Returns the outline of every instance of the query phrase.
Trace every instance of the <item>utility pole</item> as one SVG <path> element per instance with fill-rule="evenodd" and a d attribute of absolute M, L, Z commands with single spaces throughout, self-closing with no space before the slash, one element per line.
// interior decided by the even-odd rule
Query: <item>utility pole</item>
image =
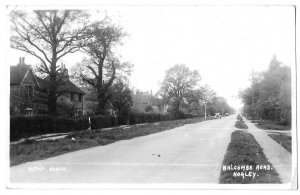
<path fill-rule="evenodd" d="M 252 69 L 252 122 L 254 122 L 254 66 Z"/>
<path fill-rule="evenodd" d="M 205 121 L 206 119 L 206 99 L 204 102 L 205 114 Z"/>

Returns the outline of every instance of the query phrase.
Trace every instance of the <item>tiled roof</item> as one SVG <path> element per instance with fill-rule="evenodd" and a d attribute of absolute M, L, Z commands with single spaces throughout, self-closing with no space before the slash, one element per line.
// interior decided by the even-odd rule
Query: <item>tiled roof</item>
<path fill-rule="evenodd" d="M 20 84 L 25 76 L 27 72 L 30 68 L 30 66 L 25 64 L 19 64 L 15 66 L 10 66 L 10 84 Z"/>
<path fill-rule="evenodd" d="M 14 66 L 10 66 L 10 84 L 20 84 L 24 78 L 27 72 L 30 68 L 30 65 L 26 65 L 23 61 L 23 63 L 19 63 L 19 64 Z M 83 91 L 73 83 L 67 79 L 68 80 L 65 80 L 64 84 L 60 85 L 58 88 L 58 92 L 61 91 L 69 92 L 70 93 L 85 94 L 85 92 Z M 47 84 L 47 80 L 49 80 L 49 77 L 47 77 L 43 79 L 36 76 L 36 79 L 39 84 L 39 85 L 44 86 Z"/>
<path fill-rule="evenodd" d="M 71 81 L 67 80 L 67 82 L 66 80 L 62 86 L 61 84 L 58 88 L 58 91 L 62 90 L 68 92 L 72 93 L 85 94 L 85 92 L 83 91 L 73 83 Z"/>
<path fill-rule="evenodd" d="M 73 83 L 69 80 L 65 80 L 64 83 L 57 87 L 59 88 L 57 90 L 58 92 L 63 91 L 67 93 L 69 92 L 70 93 L 85 94 L 85 92 L 83 91 Z M 45 86 L 49 80 L 49 77 L 47 77 L 43 79 L 39 78 L 38 79 L 39 84 L 43 85 Z"/>

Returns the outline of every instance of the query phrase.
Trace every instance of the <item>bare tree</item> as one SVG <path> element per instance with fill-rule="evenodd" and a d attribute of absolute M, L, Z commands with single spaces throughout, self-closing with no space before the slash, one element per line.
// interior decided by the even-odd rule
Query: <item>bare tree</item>
<path fill-rule="evenodd" d="M 47 97 L 44 102 L 48 107 L 49 114 L 56 115 L 56 108 L 57 98 L 65 92 L 58 90 L 59 85 L 63 85 L 61 69 L 58 65 L 59 60 L 68 54 L 76 52 L 82 47 L 86 37 L 85 31 L 87 27 L 86 24 L 88 16 L 85 12 L 70 10 L 36 10 L 29 14 L 21 11 L 11 11 L 11 28 L 12 32 L 11 39 L 11 47 L 25 52 L 39 59 L 41 63 L 38 69 L 40 72 L 45 74 L 49 79 L 44 81 L 45 82 L 39 90 L 45 93 Z"/>
<path fill-rule="evenodd" d="M 90 38 L 87 44 L 84 48 L 85 53 L 88 54 L 88 58 L 83 61 L 83 66 L 90 72 L 87 74 L 81 73 L 82 82 L 83 81 L 88 84 L 94 88 L 97 94 L 98 105 L 96 114 L 105 114 L 107 109 L 108 104 L 108 100 L 113 96 L 108 92 L 118 75 L 118 72 L 123 71 L 130 70 L 132 65 L 128 63 L 121 63 L 115 56 L 113 50 L 116 46 L 121 44 L 122 39 L 126 34 L 120 26 L 114 25 L 107 18 L 102 21 L 92 24 L 88 32 Z"/>

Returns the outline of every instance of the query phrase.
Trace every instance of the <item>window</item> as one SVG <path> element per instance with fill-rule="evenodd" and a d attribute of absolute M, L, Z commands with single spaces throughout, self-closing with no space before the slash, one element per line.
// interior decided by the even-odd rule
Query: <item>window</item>
<path fill-rule="evenodd" d="M 26 88 L 26 93 L 28 98 L 32 98 L 33 96 L 33 87 L 29 85 L 27 85 Z"/>
<path fill-rule="evenodd" d="M 74 101 L 78 101 L 78 95 L 76 94 L 74 94 Z"/>
<path fill-rule="evenodd" d="M 78 100 L 79 101 L 81 102 L 82 100 L 82 95 L 80 94 L 79 93 Z"/>
<path fill-rule="evenodd" d="M 74 94 L 72 93 L 71 92 L 70 97 L 71 101 L 75 100 L 74 99 Z"/>

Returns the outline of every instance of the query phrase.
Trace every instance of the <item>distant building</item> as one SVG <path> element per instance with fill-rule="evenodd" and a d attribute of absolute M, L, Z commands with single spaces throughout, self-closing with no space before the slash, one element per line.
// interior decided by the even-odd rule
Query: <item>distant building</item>
<path fill-rule="evenodd" d="M 145 92 L 140 92 L 142 91 L 137 90 L 135 94 L 133 96 L 133 110 L 140 112 L 145 112 L 146 108 L 150 106 L 152 107 L 153 111 L 154 112 L 158 112 L 163 113 L 167 112 L 168 107 L 167 105 L 163 103 L 163 100 L 159 98 L 152 95 L 152 90 L 149 94 L 149 91 Z"/>
<path fill-rule="evenodd" d="M 25 64 L 24 57 L 20 57 L 19 64 L 10 67 L 10 104 L 11 114 L 25 114 L 27 115 L 38 114 L 37 106 L 38 107 L 40 106 L 37 100 L 38 96 L 39 91 L 37 89 L 38 87 L 43 88 L 43 85 L 46 85 L 50 77 L 43 78 L 43 79 L 36 76 L 30 65 Z M 69 79 L 68 71 L 63 63 L 61 67 L 61 72 L 64 73 L 62 80 L 65 82 L 57 88 L 57 92 L 63 92 L 63 94 L 58 98 L 58 102 L 67 100 L 73 107 L 73 111 L 72 116 L 79 116 L 83 115 L 83 101 L 85 93 L 73 83 Z"/>

